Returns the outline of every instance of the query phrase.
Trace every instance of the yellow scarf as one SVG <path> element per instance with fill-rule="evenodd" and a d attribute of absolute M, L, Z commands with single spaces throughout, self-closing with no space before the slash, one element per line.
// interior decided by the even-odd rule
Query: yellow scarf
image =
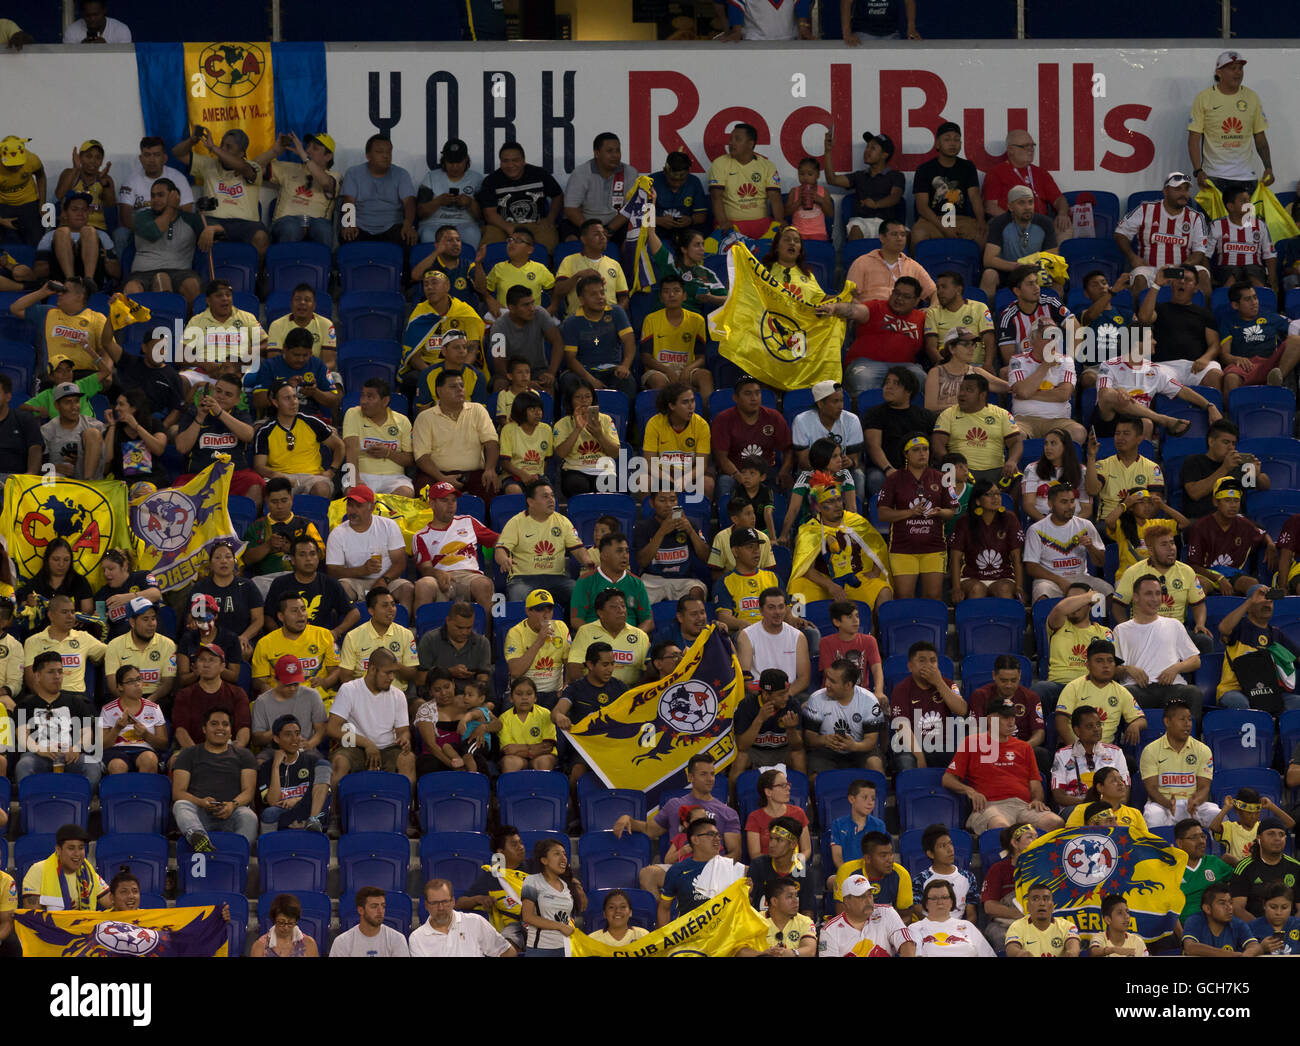
<path fill-rule="evenodd" d="M 77 896 L 72 898 L 68 893 L 66 876 L 60 869 L 58 854 L 54 853 L 43 861 L 41 873 L 40 904 L 46 907 L 64 910 L 96 911 L 97 899 L 94 893 L 94 884 L 99 879 L 89 859 L 84 860 L 76 878 Z"/>

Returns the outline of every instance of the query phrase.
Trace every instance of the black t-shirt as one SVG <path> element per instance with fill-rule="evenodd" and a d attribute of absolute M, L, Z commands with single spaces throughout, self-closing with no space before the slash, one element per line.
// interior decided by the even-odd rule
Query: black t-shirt
<path fill-rule="evenodd" d="M 1204 331 L 1208 329 L 1217 333 L 1218 325 L 1213 313 L 1206 307 L 1193 304 L 1183 305 L 1168 301 L 1157 304 L 1155 321 L 1152 326 L 1152 335 L 1154 339 L 1153 360 L 1157 362 L 1184 360 L 1194 360 L 1205 354 L 1207 347 Z"/>
<path fill-rule="evenodd" d="M 96 602 L 105 602 L 112 596 L 137 593 L 146 589 L 159 587 L 156 577 L 151 573 L 144 571 L 136 571 L 129 574 L 125 584 L 121 586 L 104 586 L 93 595 Z M 123 603 L 107 610 L 108 630 L 108 640 L 123 634 L 129 630 L 129 620 L 127 616 L 127 604 Z"/>
<path fill-rule="evenodd" d="M 761 909 L 765 902 L 765 896 L 768 883 L 783 878 L 794 878 L 799 885 L 799 908 L 801 912 L 811 912 L 815 910 L 814 894 L 810 877 L 806 865 L 802 876 L 782 875 L 775 870 L 772 857 L 765 854 L 753 859 L 748 866 L 748 876 L 752 882 L 751 895 L 751 904 L 756 909 Z"/>
<path fill-rule="evenodd" d="M 79 693 L 63 690 L 53 702 L 47 702 L 31 691 L 25 691 L 16 698 L 16 711 L 22 715 L 28 730 L 30 743 L 34 746 L 81 744 L 80 732 L 74 733 L 72 720 L 79 719 L 82 727 L 89 725 L 96 712 L 90 701 Z"/>
<path fill-rule="evenodd" d="M 184 405 L 184 388 L 179 374 L 169 362 L 158 368 L 149 366 L 142 357 L 124 353 L 116 366 L 118 383 L 125 388 L 141 388 L 149 401 L 152 413 L 165 414 Z"/>
<path fill-rule="evenodd" d="M 74 600 L 74 609 L 80 612 L 83 599 L 94 601 L 94 596 L 89 584 L 81 575 L 70 572 L 58 587 L 52 587 L 46 582 L 35 577 L 18 589 L 15 598 L 19 607 L 26 602 L 28 596 L 33 592 L 48 599 L 52 598 L 56 595 L 68 595 Z"/>
<path fill-rule="evenodd" d="M 241 646 L 237 634 L 218 626 L 214 642 L 224 652 L 228 664 L 242 661 Z M 176 640 L 178 658 L 182 654 L 189 659 L 192 669 L 202 639 L 198 628 L 186 628 Z"/>
<path fill-rule="evenodd" d="M 309 623 L 333 630 L 351 610 L 352 605 L 338 580 L 330 577 L 322 570 L 318 570 L 313 580 L 305 584 L 299 581 L 293 572 L 275 578 L 270 585 L 264 608 L 268 627 L 279 627 L 278 609 L 280 600 L 285 594 L 301 595 L 306 602 Z"/>
<path fill-rule="evenodd" d="M 1206 479 L 1217 471 L 1221 463 L 1213 460 L 1206 454 L 1188 456 L 1181 465 L 1179 479 L 1183 495 L 1182 512 L 1190 519 L 1197 519 L 1210 514 L 1214 509 L 1212 488 L 1203 498 L 1193 500 L 1187 493 L 1187 483 Z M 1243 462 L 1238 471 L 1237 478 L 1243 489 L 1242 514 L 1246 514 L 1246 501 L 1248 488 L 1246 482 L 1247 473 L 1253 470 L 1253 465 Z"/>
<path fill-rule="evenodd" d="M 210 752 L 205 744 L 200 743 L 192 747 L 183 749 L 172 759 L 171 766 L 173 770 L 185 770 L 191 774 L 186 791 L 195 796 L 212 797 L 222 802 L 233 801 L 241 791 L 241 774 L 244 769 L 257 769 L 256 759 L 247 749 L 231 746 L 221 752 Z"/>
<path fill-rule="evenodd" d="M 855 217 L 904 220 L 905 208 L 906 178 L 902 173 L 887 166 L 878 174 L 872 175 L 867 168 L 850 173 L 851 190 L 854 195 Z M 867 198 L 875 200 L 886 198 L 897 187 L 903 194 L 897 204 L 889 207 L 866 207 L 860 201 Z"/>
<path fill-rule="evenodd" d="M 617 679 L 612 677 L 605 686 L 598 688 L 592 685 L 585 676 L 572 683 L 563 691 L 562 696 L 572 703 L 567 715 L 570 720 L 576 723 L 611 703 L 624 693 L 627 687 Z"/>
<path fill-rule="evenodd" d="M 904 466 L 902 446 L 905 438 L 916 431 L 927 435 L 933 430 L 935 418 L 934 414 L 919 406 L 911 405 L 901 410 L 882 403 L 870 408 L 862 417 L 864 431 L 871 429 L 881 430 L 881 444 L 883 452 L 892 466 L 897 469 Z"/>
<path fill-rule="evenodd" d="M 1238 865 L 1230 885 L 1232 897 L 1246 896 L 1246 909 L 1257 919 L 1264 915 L 1264 895 L 1268 887 L 1277 881 L 1293 887 L 1300 878 L 1300 862 L 1284 854 L 1276 865 L 1270 865 L 1258 858 L 1247 859 Z"/>
<path fill-rule="evenodd" d="M 221 419 L 208 415 L 204 420 L 194 444 L 186 458 L 185 474 L 197 474 L 212 464 L 214 455 L 220 453 L 228 454 L 235 470 L 248 469 L 247 449 L 248 445 L 238 439 Z M 180 431 L 185 431 L 193 424 L 197 416 L 195 410 L 187 410 L 180 423 Z M 230 413 L 236 420 L 252 426 L 252 419 L 246 411 L 236 410 Z"/>
<path fill-rule="evenodd" d="M 643 573 L 665 578 L 683 578 L 688 576 L 694 559 L 687 532 L 690 522 L 683 517 L 680 528 L 664 535 L 654 560 L 644 569 Z M 659 529 L 660 522 L 652 516 L 639 518 L 635 524 L 632 547 L 642 549 L 652 542 Z"/>
<path fill-rule="evenodd" d="M 961 157 L 954 158 L 953 167 L 944 167 L 937 156 L 920 165 L 915 172 L 913 182 L 913 195 L 928 194 L 930 208 L 942 218 L 945 203 L 952 202 L 957 216 L 975 217 L 969 194 L 970 189 L 979 190 L 979 178 L 977 169 L 971 161 Z"/>
<path fill-rule="evenodd" d="M 251 608 L 263 606 L 254 584 L 246 578 L 235 577 L 226 588 L 219 587 L 212 578 L 208 577 L 195 584 L 191 592 L 213 596 L 218 601 L 219 627 L 226 629 L 238 636 L 243 634 L 251 625 Z"/>
<path fill-rule="evenodd" d="M 792 710 L 798 715 L 800 708 L 800 702 L 792 695 L 787 700 L 786 705 L 779 712 L 765 720 L 760 726 L 752 747 L 759 749 L 778 749 L 784 746 L 788 740 L 787 730 L 778 720 Z M 739 736 L 749 730 L 757 716 L 762 703 L 762 694 L 746 694 L 736 709 L 733 727 L 734 736 Z"/>
<path fill-rule="evenodd" d="M 901 0 L 855 0 L 850 20 L 851 29 L 855 32 L 862 32 L 881 37 L 901 31 Z"/>
<path fill-rule="evenodd" d="M 30 412 L 16 409 L 11 405 L 4 418 L 0 420 L 0 473 L 22 474 L 27 471 L 29 448 L 34 445 L 40 446 L 43 442 L 39 432 L 40 424 L 35 415 Z"/>
<path fill-rule="evenodd" d="M 316 767 L 322 760 L 320 755 L 310 750 L 302 750 L 293 762 L 282 762 L 279 769 L 279 783 L 282 799 L 296 802 L 309 798 L 313 787 Z M 272 760 L 268 758 L 258 767 L 258 793 L 264 803 L 271 779 Z"/>
<path fill-rule="evenodd" d="M 143 440 L 120 421 L 114 428 L 114 446 L 106 462 L 104 475 L 133 484 L 147 480 L 159 486 L 167 486 L 170 478 L 162 464 L 161 456 L 155 458 Z M 140 428 L 151 434 L 156 434 L 163 430 L 152 415 L 136 418 Z"/>
<path fill-rule="evenodd" d="M 499 168 L 486 176 L 476 198 L 482 207 L 496 207 L 505 221 L 511 224 L 527 224 L 543 220 L 549 211 L 549 201 L 562 194 L 562 189 L 552 175 L 538 166 L 526 164 L 520 178 L 510 181 Z"/>

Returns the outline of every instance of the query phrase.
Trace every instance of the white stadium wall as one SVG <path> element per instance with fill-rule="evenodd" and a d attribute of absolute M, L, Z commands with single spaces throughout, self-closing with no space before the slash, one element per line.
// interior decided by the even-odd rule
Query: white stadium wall
<path fill-rule="evenodd" d="M 899 46 L 851 50 L 839 44 L 746 46 L 525 44 L 512 47 L 328 45 L 328 130 L 339 144 L 338 166 L 359 162 L 365 138 L 381 129 L 390 132 L 397 160 L 419 180 L 448 136 L 466 140 L 474 164 L 492 170 L 496 148 L 511 137 L 523 142 L 530 160 L 562 176 L 587 159 L 594 134 L 610 129 L 623 136 L 624 160 L 642 170 L 658 168 L 669 150 L 685 145 L 704 166 L 724 149 L 727 125 L 743 119 L 759 127 L 761 148 L 788 181 L 801 154 L 821 155 L 825 124 L 835 128 L 838 170 L 860 166 L 862 131 L 885 131 L 899 144 L 893 165 L 910 173 L 932 146 L 932 129 L 943 119 L 957 120 L 965 129 L 965 154 L 983 170 L 1000 158 L 1008 128 L 1027 127 L 1039 143 L 1037 162 L 1054 172 L 1063 190 L 1091 188 L 1126 194 L 1140 188 L 1158 188 L 1165 171 L 1188 168 L 1185 125 L 1193 96 L 1210 83 L 1218 46 L 1122 47 L 1104 43 L 1059 47 L 981 41 L 977 46 Z M 26 136 L 54 179 L 80 140 L 102 137 L 115 164 L 126 166 L 142 131 L 134 51 L 126 46 L 87 51 L 35 46 L 17 55 L 0 55 L 0 96 L 6 104 L 2 132 Z M 1297 175 L 1295 46 L 1233 41 L 1248 59 L 1245 83 L 1262 95 L 1280 190 L 1293 188 Z"/>

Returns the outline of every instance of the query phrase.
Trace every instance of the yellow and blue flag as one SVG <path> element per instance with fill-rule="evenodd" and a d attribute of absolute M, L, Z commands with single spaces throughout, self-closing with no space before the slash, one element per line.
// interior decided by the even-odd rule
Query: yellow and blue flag
<path fill-rule="evenodd" d="M 46 546 L 55 538 L 63 538 L 72 546 L 73 568 L 87 580 L 93 591 L 103 585 L 101 562 L 104 553 L 110 549 L 128 547 L 127 485 L 117 480 L 89 481 L 13 474 L 5 481 L 3 510 L 0 514 L 0 539 L 5 545 L 14 567 L 16 587 L 33 577 L 43 564 Z"/>
<path fill-rule="evenodd" d="M 648 243 L 648 234 L 655 221 L 654 204 L 650 195 L 653 183 L 651 176 L 642 174 L 636 180 L 629 198 L 620 213 L 628 219 L 628 232 L 636 234 L 633 252 L 633 293 L 648 289 L 657 281 Z"/>
<path fill-rule="evenodd" d="M 731 288 L 726 302 L 709 317 L 710 333 L 719 343 L 720 354 L 763 383 L 785 391 L 808 388 L 820 380 L 842 380 L 842 353 L 846 324 L 842 318 L 816 316 L 815 305 L 827 302 L 851 301 L 854 284 L 848 282 L 840 294 L 806 301 L 794 295 L 762 265 L 745 244 L 736 243 L 727 254 Z"/>
<path fill-rule="evenodd" d="M 577 929 L 569 940 L 571 955 L 579 957 L 666 957 L 734 956 L 739 949 L 748 947 L 760 952 L 766 949 L 766 924 L 749 902 L 750 881 L 742 877 L 711 899 L 666 925 L 627 945 L 612 946 L 595 941 Z"/>
<path fill-rule="evenodd" d="M 695 754 L 708 754 L 720 770 L 735 758 L 733 723 L 735 710 L 745 693 L 742 673 L 729 637 L 716 626 L 707 626 L 683 656 L 676 669 L 664 679 L 633 688 L 608 705 L 573 725 L 566 735 L 583 760 L 607 787 L 645 791 L 650 814 L 655 813 L 664 797 L 687 787 L 686 765 Z"/>
<path fill-rule="evenodd" d="M 1087 826 L 1055 830 L 1039 838 L 1018 857 L 1015 868 L 1016 897 L 1023 910 L 1029 887 L 1044 882 L 1054 891 L 1055 914 L 1073 919 L 1084 936 L 1102 931 L 1101 902 L 1108 893 L 1124 895 L 1129 910 L 1132 930 L 1151 943 L 1172 933 L 1185 903 L 1181 885 L 1188 854 L 1167 844 L 1163 839 L 1123 826 Z"/>
<path fill-rule="evenodd" d="M 225 921 L 216 906 L 104 912 L 19 910 L 15 915 L 15 925 L 25 957 L 126 957 L 145 958 L 168 957 L 225 957 L 228 951 L 228 935 Z"/>
<path fill-rule="evenodd" d="M 432 521 L 432 511 L 427 501 L 419 498 L 410 498 L 389 494 L 377 494 L 375 500 L 374 515 L 391 519 L 398 525 L 407 548 L 412 547 L 412 539 Z M 331 501 L 327 515 L 328 522 L 331 530 L 345 522 L 347 501 L 345 497 Z"/>
<path fill-rule="evenodd" d="M 235 533 L 227 508 L 233 465 L 228 455 L 218 453 L 210 465 L 183 486 L 151 491 L 134 499 L 130 508 L 131 528 L 136 539 L 138 569 L 153 573 L 162 592 L 184 587 L 206 574 L 210 550 L 221 540 L 234 543 L 239 554 L 244 544 Z"/>

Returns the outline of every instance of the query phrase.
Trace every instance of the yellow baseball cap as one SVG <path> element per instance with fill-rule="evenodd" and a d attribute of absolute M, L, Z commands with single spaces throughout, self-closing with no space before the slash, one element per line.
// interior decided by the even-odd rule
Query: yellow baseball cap
<path fill-rule="evenodd" d="M 553 606 L 554 602 L 551 593 L 545 589 L 535 589 L 528 594 L 525 601 L 525 606 L 526 610 L 534 609 L 545 606 Z"/>
<path fill-rule="evenodd" d="M 308 142 L 313 141 L 317 142 L 331 153 L 336 152 L 335 141 L 332 136 L 323 132 L 321 132 L 308 136 Z"/>
<path fill-rule="evenodd" d="M 64 354 L 55 354 L 50 357 L 48 362 L 49 370 L 52 371 L 61 363 L 73 363 L 70 357 Z"/>
<path fill-rule="evenodd" d="M 99 149 L 101 153 L 105 152 L 104 147 L 98 140 L 92 139 L 88 139 L 79 145 L 79 152 L 83 153 L 92 149 Z"/>

